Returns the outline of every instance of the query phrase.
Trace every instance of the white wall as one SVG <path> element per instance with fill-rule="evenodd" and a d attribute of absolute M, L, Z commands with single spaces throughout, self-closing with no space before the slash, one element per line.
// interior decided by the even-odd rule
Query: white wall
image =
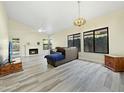
<path fill-rule="evenodd" d="M 0 55 L 2 55 L 3 59 L 3 60 L 8 59 L 8 22 L 7 24 L 8 19 L 6 13 L 4 9 L 4 7 L 1 1 L 0 3 Z"/>
<path fill-rule="evenodd" d="M 21 23 L 14 20 L 11 20 L 10 18 L 9 23 L 9 37 L 11 41 L 13 37 L 14 38 L 19 38 L 20 40 L 20 48 L 21 52 L 20 50 L 21 56 L 25 56 L 25 50 L 26 52 L 26 56 L 29 56 L 29 49 L 32 48 L 38 48 L 39 52 L 39 54 L 41 54 L 45 51 L 41 51 L 43 50 L 42 41 L 42 39 L 47 38 L 47 35 L 42 33 L 40 33 L 36 31 L 35 31 L 31 28 Z M 37 45 L 37 42 L 40 42 L 40 45 Z M 27 44 L 29 41 L 30 45 Z M 25 48 L 26 46 L 26 50 Z"/>
<path fill-rule="evenodd" d="M 80 33 L 78 32 L 82 33 L 81 47 L 82 49 L 81 48 L 80 58 L 88 60 L 95 61 L 101 63 L 105 62 L 104 61 L 104 54 L 92 53 L 87 53 L 83 51 L 83 32 L 86 31 L 87 31 L 99 28 L 105 27 L 109 27 L 109 50 L 110 54 L 115 55 L 119 55 L 124 56 L 124 41 L 123 43 L 124 37 L 124 11 L 122 10 L 118 10 L 120 11 L 117 11 L 113 13 L 112 13 L 99 17 L 96 18 L 88 21 L 87 22 L 84 26 L 80 28 L 76 27 L 73 27 L 67 30 L 60 32 L 55 33 L 52 37 L 53 38 L 54 46 L 54 47 L 58 46 L 62 46 L 67 47 L 67 35 L 73 34 L 76 33 Z"/>

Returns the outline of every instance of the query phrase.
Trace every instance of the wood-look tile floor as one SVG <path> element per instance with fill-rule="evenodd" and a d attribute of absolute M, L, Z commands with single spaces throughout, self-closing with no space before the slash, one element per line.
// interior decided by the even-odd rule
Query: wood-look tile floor
<path fill-rule="evenodd" d="M 37 56 L 38 57 L 31 57 L 23 58 L 23 63 L 24 71 L 12 74 L 7 76 L 1 77 L 0 78 L 0 91 L 9 91 L 7 92 L 14 91 L 16 92 L 21 91 L 19 92 L 24 91 L 24 92 L 29 91 L 33 92 L 38 91 L 45 92 L 49 91 L 50 92 L 75 92 L 88 91 L 92 92 L 91 91 L 97 92 L 96 91 L 102 92 L 107 91 L 124 91 L 124 74 L 123 72 L 119 73 L 112 72 L 112 71 L 104 67 L 103 65 L 89 62 L 84 61 L 80 60 L 75 60 L 71 62 L 65 64 L 55 68 L 51 67 L 53 66 L 48 66 L 43 62 L 42 61 L 41 57 Z"/>

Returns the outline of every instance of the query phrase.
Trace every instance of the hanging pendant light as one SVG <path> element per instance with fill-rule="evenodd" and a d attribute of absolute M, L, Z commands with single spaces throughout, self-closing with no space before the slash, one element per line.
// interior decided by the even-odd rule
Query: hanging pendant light
<path fill-rule="evenodd" d="M 74 20 L 74 25 L 80 27 L 86 23 L 86 20 L 84 18 L 80 17 L 80 1 L 78 1 L 78 18 Z"/>

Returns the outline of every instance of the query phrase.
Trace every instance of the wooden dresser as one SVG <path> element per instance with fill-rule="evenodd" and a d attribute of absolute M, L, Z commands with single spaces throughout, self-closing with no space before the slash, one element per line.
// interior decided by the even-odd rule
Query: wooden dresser
<path fill-rule="evenodd" d="M 124 71 L 124 57 L 118 56 L 109 55 L 105 55 L 105 66 L 110 69 L 114 71 Z"/>
<path fill-rule="evenodd" d="M 8 63 L 5 65 L 1 67 L 0 68 L 0 76 L 4 76 L 12 73 L 18 72 L 22 70 L 23 70 L 22 67 L 22 62 L 20 61 L 14 61 L 14 62 L 10 64 L 11 63 Z"/>

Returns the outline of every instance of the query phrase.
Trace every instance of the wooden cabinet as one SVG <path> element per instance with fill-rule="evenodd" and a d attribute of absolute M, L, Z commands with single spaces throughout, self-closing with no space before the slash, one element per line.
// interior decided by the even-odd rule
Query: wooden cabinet
<path fill-rule="evenodd" d="M 1 67 L 0 68 L 0 76 L 8 75 L 9 74 L 17 72 L 22 70 L 22 62 L 14 62 L 11 64 L 9 63 Z"/>
<path fill-rule="evenodd" d="M 116 56 L 109 55 L 105 55 L 105 66 L 110 69 L 114 71 L 124 71 L 124 57 Z"/>

